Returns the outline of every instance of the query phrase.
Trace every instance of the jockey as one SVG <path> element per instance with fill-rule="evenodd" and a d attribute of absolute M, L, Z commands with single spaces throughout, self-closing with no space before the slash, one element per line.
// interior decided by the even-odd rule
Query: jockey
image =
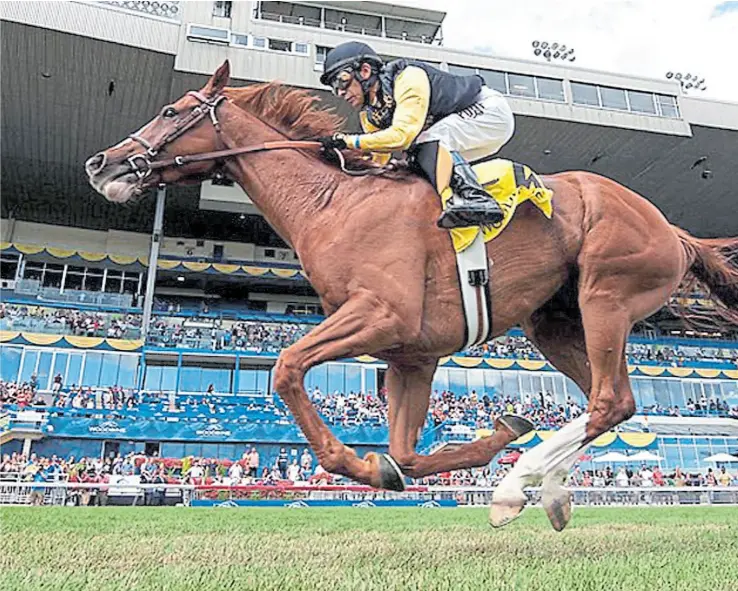
<path fill-rule="evenodd" d="M 479 75 L 459 76 L 447 73 L 421 62 L 398 60 L 386 64 L 368 44 L 353 41 L 339 45 L 327 54 L 320 83 L 331 86 L 334 93 L 359 110 L 363 135 L 338 134 L 320 139 L 325 149 L 359 149 L 373 151 L 377 160 L 386 162 L 393 151 L 409 150 L 419 168 L 440 194 L 449 186 L 453 191 L 453 197 L 438 221 L 438 227 L 451 228 L 495 224 L 502 220 L 503 214 L 495 200 L 490 198 L 479 182 L 468 160 L 477 159 L 496 153 L 512 136 L 514 128 L 514 116 L 508 103 L 500 93 L 485 86 L 484 80 Z"/>

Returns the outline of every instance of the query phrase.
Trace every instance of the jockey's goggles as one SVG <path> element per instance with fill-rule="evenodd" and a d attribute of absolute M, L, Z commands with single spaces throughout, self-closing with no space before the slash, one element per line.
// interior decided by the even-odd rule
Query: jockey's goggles
<path fill-rule="evenodd" d="M 331 80 L 330 85 L 334 95 L 338 95 L 339 92 L 346 91 L 349 87 L 354 79 L 354 69 L 346 69 L 337 73 L 335 77 Z"/>

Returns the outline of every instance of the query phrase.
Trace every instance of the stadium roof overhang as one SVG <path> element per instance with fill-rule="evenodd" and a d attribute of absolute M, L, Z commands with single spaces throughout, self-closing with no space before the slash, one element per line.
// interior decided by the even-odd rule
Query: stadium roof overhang
<path fill-rule="evenodd" d="M 89 187 L 82 167 L 84 160 L 99 149 L 114 144 L 147 121 L 166 103 L 203 84 L 206 77 L 174 70 L 174 56 L 5 21 L 2 25 L 2 217 L 96 229 L 114 228 L 149 233 L 153 217 L 153 199 L 129 208 L 109 204 Z M 738 160 L 738 131 L 693 125 L 692 136 L 672 135 L 519 115 L 516 134 L 501 155 L 527 163 L 541 173 L 578 169 L 594 171 L 613 178 L 649 198 L 666 213 L 671 221 L 701 236 L 738 235 L 738 216 L 735 212 L 735 164 Z M 170 190 L 164 229 L 168 235 L 208 237 L 271 244 L 277 239 L 260 218 L 251 215 L 245 222 L 229 212 L 200 211 L 197 188 Z M 320 94 L 327 101 L 336 106 L 329 95 Z M 703 178 L 705 166 L 713 173 Z M 695 166 L 705 156 L 706 162 Z"/>

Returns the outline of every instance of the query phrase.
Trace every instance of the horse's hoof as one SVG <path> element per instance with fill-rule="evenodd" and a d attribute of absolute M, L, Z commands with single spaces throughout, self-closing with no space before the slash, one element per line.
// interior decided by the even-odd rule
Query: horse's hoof
<path fill-rule="evenodd" d="M 571 494 L 569 491 L 561 487 L 555 487 L 558 489 L 552 490 L 544 488 L 541 495 L 541 502 L 551 524 L 555 530 L 559 532 L 563 530 L 570 521 L 572 509 Z"/>
<path fill-rule="evenodd" d="M 508 414 L 504 414 L 497 419 L 497 422 L 505 428 L 512 432 L 518 438 L 535 429 L 534 423 L 520 416 Z"/>
<path fill-rule="evenodd" d="M 399 492 L 404 491 L 405 487 L 404 476 L 398 465 L 389 454 L 382 454 L 378 456 L 379 464 L 380 488 Z"/>
<path fill-rule="evenodd" d="M 518 517 L 521 513 L 528 501 L 527 495 L 521 491 L 520 495 L 516 494 L 499 497 L 493 496 L 489 514 L 489 522 L 492 527 L 499 528 L 508 524 Z"/>

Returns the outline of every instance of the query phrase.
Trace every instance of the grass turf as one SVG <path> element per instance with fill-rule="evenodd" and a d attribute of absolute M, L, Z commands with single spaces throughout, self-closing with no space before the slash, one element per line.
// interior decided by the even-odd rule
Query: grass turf
<path fill-rule="evenodd" d="M 736 591 L 738 587 L 738 508 L 637 508 L 577 509 L 568 528 L 560 534 L 553 531 L 541 509 L 528 509 L 521 518 L 500 531 L 487 526 L 485 509 L 309 508 L 305 509 L 233 508 L 0 508 L 0 589 L 29 591 L 138 590 L 344 590 L 421 590 L 670 591 Z"/>

